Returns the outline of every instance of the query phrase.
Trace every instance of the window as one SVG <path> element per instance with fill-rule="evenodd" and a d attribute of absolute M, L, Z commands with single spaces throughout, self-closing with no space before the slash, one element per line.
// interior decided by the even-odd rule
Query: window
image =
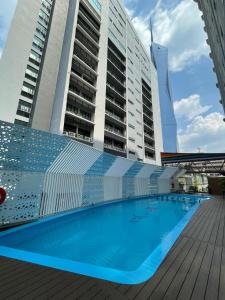
<path fill-rule="evenodd" d="M 25 126 L 27 127 L 28 125 L 28 123 L 24 121 L 16 119 L 15 118 L 14 124 Z"/>
<path fill-rule="evenodd" d="M 36 82 L 37 80 L 38 75 L 38 71 L 32 67 L 28 65 L 25 73 L 25 77 L 30 80 Z"/>
<path fill-rule="evenodd" d="M 135 139 L 131 137 L 129 137 L 129 141 L 130 141 L 134 143 L 135 143 Z"/>
<path fill-rule="evenodd" d="M 42 52 L 42 51 L 44 47 L 44 43 L 41 39 L 36 36 L 34 36 L 33 42 L 32 46 L 33 44 L 33 47 Z"/>
<path fill-rule="evenodd" d="M 17 115 L 18 115 L 28 118 L 30 117 L 31 108 L 31 104 L 26 102 L 22 100 L 19 100 L 19 103 L 17 111 Z"/>
<path fill-rule="evenodd" d="M 130 100 L 128 98 L 128 102 L 133 105 L 135 104 Z"/>
<path fill-rule="evenodd" d="M 29 61 L 38 66 L 40 65 L 41 59 L 41 55 L 36 52 L 33 50 L 32 49 L 29 57 Z"/>
<path fill-rule="evenodd" d="M 128 124 L 129 127 L 133 129 L 135 129 L 135 126 L 131 124 Z"/>
<path fill-rule="evenodd" d="M 33 98 L 35 90 L 35 86 L 32 85 L 27 83 L 28 82 L 23 82 L 23 84 L 21 94 L 22 95 L 31 99 Z"/>

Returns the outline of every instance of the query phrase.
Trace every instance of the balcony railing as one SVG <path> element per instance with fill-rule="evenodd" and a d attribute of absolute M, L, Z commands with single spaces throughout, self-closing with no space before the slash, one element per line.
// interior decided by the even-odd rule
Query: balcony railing
<path fill-rule="evenodd" d="M 121 131 L 106 125 L 105 127 L 105 131 L 106 130 L 120 136 L 121 137 L 125 138 L 125 134 L 124 136 L 123 132 L 121 132 Z"/>
<path fill-rule="evenodd" d="M 144 131 L 144 135 L 148 138 L 154 141 L 154 137 L 149 134 L 145 132 Z"/>
<path fill-rule="evenodd" d="M 121 122 L 124 124 L 125 124 L 125 120 L 122 118 L 111 112 L 107 110 L 104 112 L 108 115 Z"/>
<path fill-rule="evenodd" d="M 70 91 L 76 95 L 81 98 L 83 98 L 87 101 L 93 104 L 95 104 L 95 100 L 93 98 L 89 97 L 85 94 L 77 89 L 77 88 L 72 86 L 71 84 L 69 87 L 69 91 Z"/>
<path fill-rule="evenodd" d="M 115 94 L 116 92 L 116 96 L 117 95 L 122 99 L 125 101 L 126 101 L 125 95 L 120 94 L 116 88 L 107 82 L 107 86 L 114 91 Z"/>
<path fill-rule="evenodd" d="M 126 89 L 126 84 L 121 82 L 117 77 L 108 70 L 107 69 L 107 73 L 110 74 L 108 75 L 112 77 L 114 81 L 124 89 Z"/>
<path fill-rule="evenodd" d="M 77 133 L 68 131 L 64 131 L 64 135 L 77 139 L 92 143 L 93 143 L 93 139 L 94 138 L 90 137 Z"/>
<path fill-rule="evenodd" d="M 127 72 L 123 71 L 116 66 L 112 60 L 108 57 L 108 61 L 122 74 L 123 74 L 124 78 L 126 73 Z"/>
<path fill-rule="evenodd" d="M 153 127 L 148 124 L 145 122 L 144 121 L 144 126 L 146 126 L 151 132 L 155 132 L 154 131 Z"/>
<path fill-rule="evenodd" d="M 120 63 L 120 64 L 124 65 L 125 68 L 126 64 L 126 61 L 123 61 L 115 52 L 110 46 L 108 49 L 108 51 L 109 51 L 113 54 Z"/>
<path fill-rule="evenodd" d="M 81 118 L 91 122 L 93 123 L 93 120 L 88 114 L 80 112 L 79 110 L 75 108 L 73 110 L 71 107 L 67 107 L 66 112 L 67 112 L 75 116 L 81 117 Z"/>
<path fill-rule="evenodd" d="M 98 55 L 92 53 L 91 49 L 90 51 L 89 48 L 85 45 L 84 45 L 82 41 L 81 41 L 77 38 L 75 38 L 75 44 L 77 44 L 86 52 L 96 61 L 98 62 L 98 60 L 99 62 Z"/>
<path fill-rule="evenodd" d="M 126 153 L 126 150 L 123 148 L 118 147 L 110 144 L 104 143 L 104 147 L 108 149 L 118 151 L 119 152 Z"/>
<path fill-rule="evenodd" d="M 108 101 L 114 105 L 125 113 L 126 113 L 126 106 L 125 105 L 121 105 L 121 104 L 115 101 L 115 100 L 108 97 L 106 97 L 107 102 Z"/>
<path fill-rule="evenodd" d="M 93 90 L 94 91 L 96 91 L 97 90 L 95 86 L 91 83 L 87 81 L 87 80 L 82 77 L 84 76 L 77 75 L 79 74 L 73 72 L 72 70 L 71 73 L 72 77 L 76 78 L 77 79 L 82 83 L 88 87 L 89 88 Z"/>
<path fill-rule="evenodd" d="M 154 151 L 155 151 L 155 148 L 151 145 L 150 144 L 145 142 L 145 147 L 146 147 L 151 150 Z"/>

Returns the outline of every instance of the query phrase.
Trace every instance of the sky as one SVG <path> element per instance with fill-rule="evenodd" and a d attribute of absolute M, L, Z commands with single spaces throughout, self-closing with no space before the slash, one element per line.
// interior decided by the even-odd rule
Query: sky
<path fill-rule="evenodd" d="M 123 0 L 128 13 L 132 19 L 134 26 L 147 50 L 149 51 L 149 45 L 151 41 L 151 34 L 149 28 L 149 19 L 152 18 L 154 41 L 168 47 L 169 53 L 169 59 L 170 79 L 173 97 L 174 108 L 178 126 L 178 130 L 179 148 L 180 152 L 225 152 L 225 123 L 223 122 L 224 114 L 222 107 L 218 100 L 222 99 L 216 86 L 216 76 L 213 70 L 213 64 L 209 56 L 210 50 L 206 43 L 207 36 L 203 29 L 204 24 L 201 18 L 201 14 L 196 3 L 192 0 Z"/>
<path fill-rule="evenodd" d="M 221 104 L 219 104 L 220 96 L 218 89 L 216 87 L 216 76 L 212 69 L 214 65 L 209 57 L 209 48 L 206 43 L 206 34 L 203 29 L 204 24 L 201 18 L 201 14 L 196 3 L 192 0 L 123 0 L 127 11 L 131 18 L 134 26 L 148 52 L 151 39 L 151 34 L 149 28 L 149 23 L 150 17 L 152 18 L 154 37 L 154 41 L 168 47 L 169 53 L 169 61 L 170 77 L 174 106 L 178 127 L 178 132 L 179 148 L 180 152 L 225 152 L 225 124 L 223 121 L 224 116 Z M 17 0 L 0 0 L 0 57 L 3 50 L 14 11 Z"/>

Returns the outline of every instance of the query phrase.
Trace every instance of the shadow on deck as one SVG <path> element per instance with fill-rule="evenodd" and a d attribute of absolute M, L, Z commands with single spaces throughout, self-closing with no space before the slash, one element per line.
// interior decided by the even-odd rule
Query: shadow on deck
<path fill-rule="evenodd" d="M 189 299 L 195 299 L 199 300 L 204 299 L 214 300 L 218 299 L 225 300 L 225 233 L 224 229 L 225 223 L 225 201 L 218 199 L 204 202 L 201 206 L 185 229 L 153 277 L 148 281 L 142 284 L 136 285 L 124 285 L 112 283 L 79 275 L 69 273 L 36 265 L 6 258 L 0 256 L 0 299 L 55 299 L 82 299 L 86 300 L 91 299 L 113 299 L 117 300 L 122 299 L 178 299 L 182 300 Z"/>

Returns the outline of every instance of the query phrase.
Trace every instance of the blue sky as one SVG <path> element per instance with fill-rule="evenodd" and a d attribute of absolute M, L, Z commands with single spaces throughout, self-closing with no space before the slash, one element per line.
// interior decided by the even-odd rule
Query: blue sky
<path fill-rule="evenodd" d="M 123 0 L 129 14 L 138 33 L 146 48 L 148 50 L 151 38 L 149 27 L 149 20 L 151 15 L 154 27 L 154 37 L 156 42 L 168 47 L 169 51 L 170 75 L 175 112 L 178 125 L 179 144 L 180 151 L 195 152 L 200 148 L 202 152 L 224 152 L 225 148 L 225 124 L 223 120 L 224 115 L 219 101 L 220 97 L 216 84 L 216 77 L 212 70 L 213 66 L 211 59 L 209 57 L 209 49 L 206 43 L 206 35 L 203 29 L 204 24 L 201 19 L 201 15 L 196 3 L 192 0 Z M 17 0 L 0 0 L 0 57 L 5 43 Z"/>

